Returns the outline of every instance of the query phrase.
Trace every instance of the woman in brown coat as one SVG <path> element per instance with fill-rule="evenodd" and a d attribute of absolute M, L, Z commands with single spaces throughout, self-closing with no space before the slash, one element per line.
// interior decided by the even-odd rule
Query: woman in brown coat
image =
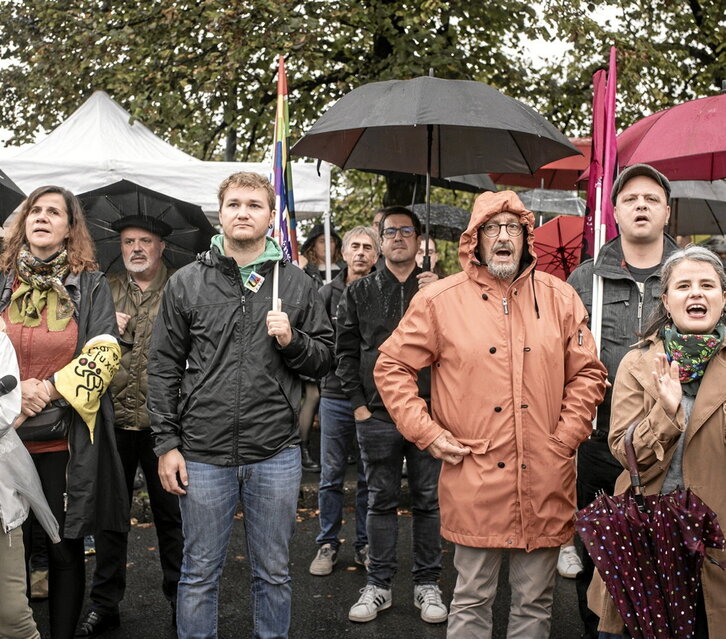
<path fill-rule="evenodd" d="M 723 313 L 726 296 L 726 274 L 719 258 L 703 247 L 692 246 L 671 254 L 662 267 L 661 279 L 662 297 L 642 342 L 622 360 L 614 385 L 609 444 L 614 456 L 626 467 L 624 434 L 635 421 L 634 446 L 645 494 L 667 493 L 679 487 L 689 488 L 716 512 L 722 525 L 726 524 L 726 357 Z M 696 613 L 696 638 L 718 637 L 726 625 L 726 572 L 707 560 L 702 567 L 702 591 Z M 608 633 L 622 633 L 623 624 L 600 577 L 596 575 L 589 592 L 589 605 L 601 618 L 599 630 Z M 626 471 L 616 483 L 616 494 L 622 493 L 630 483 Z M 718 561 L 726 562 L 726 551 L 709 549 L 708 554 Z"/>

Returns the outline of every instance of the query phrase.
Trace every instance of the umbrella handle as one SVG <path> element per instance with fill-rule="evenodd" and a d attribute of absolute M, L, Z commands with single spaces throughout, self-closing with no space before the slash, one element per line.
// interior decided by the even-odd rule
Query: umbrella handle
<path fill-rule="evenodd" d="M 639 422 L 635 422 L 630 425 L 625 434 L 624 441 L 627 461 L 631 484 L 633 491 L 634 498 L 639 510 L 643 512 L 645 508 L 644 498 L 642 492 L 642 484 L 639 473 L 637 463 L 633 442 L 634 431 Z"/>

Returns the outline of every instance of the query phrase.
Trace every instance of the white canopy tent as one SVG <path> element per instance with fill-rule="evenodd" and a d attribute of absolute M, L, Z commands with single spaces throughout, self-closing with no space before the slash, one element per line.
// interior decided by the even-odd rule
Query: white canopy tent
<path fill-rule="evenodd" d="M 13 155 L 4 154 L 0 161 L 0 167 L 26 193 L 45 184 L 60 185 L 77 194 L 126 179 L 184 201 L 200 205 L 212 223 L 217 223 L 218 203 L 216 197 L 218 184 L 233 172 L 252 171 L 271 177 L 271 164 L 201 161 L 185 153 L 156 136 L 139 121 L 132 121 L 130 114 L 103 91 L 96 91 L 86 102 L 45 138 Z M 304 219 L 326 214 L 330 208 L 330 166 L 321 164 L 319 176 L 316 163 L 293 163 L 293 180 L 297 219 Z"/>

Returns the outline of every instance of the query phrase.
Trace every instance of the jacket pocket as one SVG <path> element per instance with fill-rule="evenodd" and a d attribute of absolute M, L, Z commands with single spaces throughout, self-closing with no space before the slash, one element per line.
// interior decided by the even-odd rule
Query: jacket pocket
<path fill-rule="evenodd" d="M 490 446 L 490 440 L 486 439 L 468 439 L 456 438 L 463 446 L 467 446 L 471 449 L 471 453 L 475 455 L 482 455 L 486 454 Z"/>

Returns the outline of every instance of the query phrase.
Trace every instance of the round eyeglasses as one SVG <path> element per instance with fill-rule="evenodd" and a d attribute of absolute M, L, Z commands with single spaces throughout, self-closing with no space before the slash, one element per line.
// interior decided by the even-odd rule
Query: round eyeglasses
<path fill-rule="evenodd" d="M 416 229 L 412 226 L 403 226 L 401 227 L 388 227 L 384 229 L 381 233 L 383 237 L 387 239 L 394 239 L 398 231 L 403 238 L 408 238 L 414 235 Z"/>
<path fill-rule="evenodd" d="M 524 228 L 520 223 L 514 222 L 500 224 L 489 222 L 480 227 L 486 237 L 493 238 L 499 236 L 501 231 L 501 227 L 505 228 L 508 235 L 512 237 L 516 237 L 522 234 Z"/>

